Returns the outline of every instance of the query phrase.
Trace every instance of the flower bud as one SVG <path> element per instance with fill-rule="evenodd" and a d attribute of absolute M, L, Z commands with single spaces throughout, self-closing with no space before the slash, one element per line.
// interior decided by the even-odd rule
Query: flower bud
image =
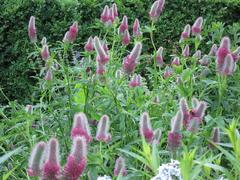
<path fill-rule="evenodd" d="M 197 108 L 195 109 L 194 110 L 194 115 L 195 117 L 199 117 L 201 119 L 204 117 L 206 109 L 207 109 L 207 105 L 204 101 L 200 101 L 198 104 Z"/>
<path fill-rule="evenodd" d="M 182 56 L 186 58 L 189 57 L 190 51 L 189 53 L 190 49 L 189 51 L 189 45 L 186 45 L 184 49 L 183 48 Z"/>
<path fill-rule="evenodd" d="M 109 19 L 110 11 L 109 7 L 107 4 L 104 8 L 104 9 L 101 15 L 101 18 L 100 18 L 103 23 L 107 23 Z"/>
<path fill-rule="evenodd" d="M 124 16 L 119 28 L 119 34 L 123 34 L 124 32 L 124 31 L 128 30 L 128 19 L 126 15 Z"/>
<path fill-rule="evenodd" d="M 126 167 L 125 166 L 125 162 L 124 158 L 120 157 L 116 160 L 116 161 L 114 169 L 114 176 L 119 176 L 120 173 L 122 176 L 126 176 L 127 174 Z"/>
<path fill-rule="evenodd" d="M 161 135 L 162 137 L 162 132 L 158 127 L 154 132 L 153 144 L 154 143 L 159 144 L 160 143 Z"/>
<path fill-rule="evenodd" d="M 162 56 L 163 51 L 163 47 L 159 47 L 159 48 L 156 54 L 156 61 L 158 66 L 161 67 L 162 67 L 164 63 L 163 60 L 163 54 Z"/>
<path fill-rule="evenodd" d="M 33 16 L 31 16 L 29 21 L 28 28 L 28 35 L 31 42 L 31 43 L 35 43 L 37 40 L 37 32 L 35 24 L 35 17 Z"/>
<path fill-rule="evenodd" d="M 93 38 L 91 37 L 89 37 L 87 42 L 84 47 L 85 51 L 90 52 L 94 50 Z"/>
<path fill-rule="evenodd" d="M 95 37 L 94 40 L 94 47 L 97 52 L 97 61 L 101 64 L 103 65 L 107 63 L 108 61 L 109 63 L 109 56 L 104 49 L 98 37 Z"/>
<path fill-rule="evenodd" d="M 114 16 L 115 18 L 118 17 L 118 11 L 116 3 L 115 2 L 112 6 L 113 12 L 114 12 Z"/>
<path fill-rule="evenodd" d="M 180 133 L 177 133 L 169 131 L 168 134 L 168 140 L 167 145 L 169 150 L 171 151 L 175 151 L 181 146 L 182 136 Z"/>
<path fill-rule="evenodd" d="M 69 30 L 66 32 L 64 37 L 63 42 L 68 42 L 72 43 L 76 40 L 78 32 L 78 24 L 79 23 L 75 22 L 71 25 L 73 26 L 70 26 Z"/>
<path fill-rule="evenodd" d="M 86 138 L 87 142 L 90 142 L 92 139 L 90 130 L 87 118 L 85 114 L 81 112 L 82 113 L 78 113 L 74 115 L 74 121 L 73 126 L 71 132 L 71 136 L 73 139 L 78 136 L 81 136 Z"/>
<path fill-rule="evenodd" d="M 201 52 L 202 51 L 198 50 L 194 53 L 193 57 L 197 59 L 201 59 Z"/>
<path fill-rule="evenodd" d="M 54 138 L 51 138 L 48 143 L 46 157 L 46 161 L 44 163 L 43 168 L 44 174 L 43 172 L 43 177 L 46 179 L 56 179 L 59 174 L 61 169 L 60 165 L 59 154 L 59 147 L 58 140 Z"/>
<path fill-rule="evenodd" d="M 217 60 L 216 62 L 218 67 L 221 67 L 223 65 L 225 57 L 230 53 L 230 48 L 231 44 L 230 43 L 230 39 L 227 37 L 223 37 L 225 38 L 222 38 L 220 46 L 218 49 L 216 54 L 217 58 L 216 60 Z"/>
<path fill-rule="evenodd" d="M 40 176 L 42 171 L 43 158 L 43 154 L 46 146 L 45 142 L 38 142 L 40 143 L 36 144 L 31 153 L 29 161 L 28 169 L 27 171 L 29 176 Z"/>
<path fill-rule="evenodd" d="M 124 45 L 128 45 L 130 42 L 130 35 L 128 29 L 124 31 L 122 38 L 122 44 Z"/>
<path fill-rule="evenodd" d="M 173 67 L 173 65 L 178 66 L 180 66 L 180 61 L 179 57 L 174 57 L 174 58 L 171 64 Z"/>
<path fill-rule="evenodd" d="M 187 129 L 189 131 L 193 132 L 193 133 L 198 131 L 201 121 L 201 119 L 197 117 L 193 117 L 189 122 Z"/>
<path fill-rule="evenodd" d="M 174 118 L 173 118 L 171 126 L 171 132 L 181 133 L 180 132 L 182 127 L 183 121 L 183 113 L 180 109 L 180 112 L 179 110 Z"/>
<path fill-rule="evenodd" d="M 50 56 L 48 45 L 43 45 L 41 52 L 42 61 L 43 60 L 47 60 Z"/>
<path fill-rule="evenodd" d="M 180 42 L 181 41 L 182 41 L 190 37 L 191 27 L 188 23 L 184 28 L 184 30 L 181 34 Z"/>
<path fill-rule="evenodd" d="M 98 124 L 97 129 L 96 138 L 98 141 L 102 141 L 106 143 L 110 141 L 111 139 L 111 134 L 109 133 L 109 129 L 110 125 L 109 118 L 107 115 L 103 115 L 105 116 L 102 116 Z"/>
<path fill-rule="evenodd" d="M 191 117 L 191 113 L 190 115 L 189 108 L 187 102 L 185 98 L 181 98 L 180 101 L 179 105 L 180 107 L 181 112 L 182 110 L 183 116 L 183 123 L 184 127 L 187 127 Z"/>
<path fill-rule="evenodd" d="M 237 62 L 240 58 L 240 47 L 238 47 L 232 54 L 232 55 L 234 62 Z"/>
<path fill-rule="evenodd" d="M 154 132 L 153 132 L 149 116 L 147 112 L 145 112 L 141 115 L 140 122 L 140 134 L 142 137 L 143 138 L 149 143 L 151 143 L 153 139 L 154 135 Z"/>
<path fill-rule="evenodd" d="M 129 84 L 129 86 L 135 88 L 133 87 L 141 86 L 141 76 L 139 75 L 134 75 L 131 80 Z"/>
<path fill-rule="evenodd" d="M 217 143 L 221 142 L 220 141 L 220 129 L 218 127 L 214 127 L 216 128 L 213 128 L 212 133 L 212 137 L 211 138 L 212 142 Z"/>
<path fill-rule="evenodd" d="M 50 69 L 48 69 L 45 76 L 45 80 L 47 81 L 51 81 L 53 78 L 52 70 Z"/>
<path fill-rule="evenodd" d="M 149 14 L 151 20 L 156 21 L 159 17 L 162 11 L 163 11 L 164 3 L 165 5 L 165 0 L 159 0 L 155 1 L 151 7 Z"/>
<path fill-rule="evenodd" d="M 71 152 L 67 159 L 67 162 L 64 167 L 63 178 L 63 179 L 67 179 L 76 180 L 80 177 L 84 170 L 87 164 L 87 146 L 86 139 L 82 137 L 78 136 L 73 140 L 73 143 L 71 151 Z"/>
<path fill-rule="evenodd" d="M 33 112 L 33 106 L 31 105 L 26 105 L 25 110 L 27 113 L 32 114 Z"/>
<path fill-rule="evenodd" d="M 140 24 L 138 19 L 136 18 L 133 25 L 133 36 L 138 37 L 139 37 L 143 34 L 142 33 L 140 29 Z"/>
<path fill-rule="evenodd" d="M 218 48 L 216 44 L 213 44 L 209 53 L 210 56 L 216 56 L 216 55 Z"/>
<path fill-rule="evenodd" d="M 233 59 L 232 55 L 230 54 L 228 54 L 224 60 L 224 62 L 222 68 L 223 69 L 219 69 L 220 73 L 224 75 L 232 75 L 235 70 L 236 64 Z"/>
<path fill-rule="evenodd" d="M 207 66 L 209 63 L 209 59 L 208 55 L 204 55 L 202 59 L 199 60 L 199 63 L 203 66 Z"/>
<path fill-rule="evenodd" d="M 172 69 L 171 68 L 167 66 L 165 69 L 163 76 L 165 79 L 171 76 L 172 74 Z"/>
<path fill-rule="evenodd" d="M 106 72 L 105 67 L 106 66 L 102 64 L 98 62 L 97 61 L 96 74 L 98 75 L 102 75 Z"/>
<path fill-rule="evenodd" d="M 192 33 L 193 35 L 197 35 L 201 33 L 201 31 L 203 23 L 203 18 L 202 17 L 198 17 L 196 21 L 194 23 L 192 27 Z"/>
<path fill-rule="evenodd" d="M 46 37 L 43 37 L 41 41 L 41 44 L 42 46 L 47 45 L 47 41 Z"/>

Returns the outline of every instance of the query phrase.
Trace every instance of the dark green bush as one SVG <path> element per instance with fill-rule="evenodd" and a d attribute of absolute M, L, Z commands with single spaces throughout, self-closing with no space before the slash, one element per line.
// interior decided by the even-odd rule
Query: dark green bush
<path fill-rule="evenodd" d="M 15 99 L 27 103 L 23 101 L 31 96 L 31 86 L 34 85 L 34 80 L 31 76 L 36 75 L 36 59 L 29 60 L 28 55 L 32 50 L 32 46 L 29 42 L 27 34 L 27 26 L 30 15 L 36 16 L 36 23 L 38 31 L 38 38 L 40 39 L 45 35 L 49 42 L 53 43 L 62 39 L 65 32 L 74 20 L 78 20 L 80 27 L 78 42 L 81 48 L 88 36 L 97 34 L 99 30 L 95 25 L 105 4 L 111 4 L 113 1 L 108 0 L 99 2 L 98 0 L 26 0 L 4 0 L 1 4 L 0 9 L 1 13 L 0 18 L 0 82 L 0 86 L 9 99 Z M 206 21 L 206 25 L 210 24 L 214 21 L 220 21 L 228 24 L 232 24 L 240 19 L 240 2 L 236 0 L 229 1 L 225 0 L 218 1 L 208 0 L 203 1 L 199 0 L 167 0 L 165 10 L 156 26 L 155 41 L 157 46 L 162 46 L 174 52 L 174 49 L 178 48 L 177 42 L 180 34 L 184 26 L 188 23 L 192 24 L 195 19 L 199 16 L 203 16 Z M 152 2 L 140 0 L 116 0 L 121 18 L 124 13 L 129 17 L 129 23 L 132 24 L 135 18 L 139 18 L 142 26 L 149 26 L 148 13 Z M 0 103 L 6 102 L 6 99 L 0 94 Z M 150 50 L 146 43 L 145 48 Z M 147 32 L 145 37 L 148 37 Z"/>

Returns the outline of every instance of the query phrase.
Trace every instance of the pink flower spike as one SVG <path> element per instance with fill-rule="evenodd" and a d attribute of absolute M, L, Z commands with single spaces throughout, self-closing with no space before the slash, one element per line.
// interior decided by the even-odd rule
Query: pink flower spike
<path fill-rule="evenodd" d="M 110 141 L 111 139 L 111 134 L 109 133 L 109 129 L 110 125 L 109 118 L 107 115 L 103 115 L 100 120 L 97 127 L 96 139 L 99 141 L 102 141 L 106 143 Z"/>
<path fill-rule="evenodd" d="M 159 144 L 160 143 L 161 135 L 162 137 L 162 132 L 158 127 L 154 132 L 153 144 L 154 143 Z"/>
<path fill-rule="evenodd" d="M 201 31 L 203 23 L 203 18 L 202 17 L 198 17 L 196 21 L 194 23 L 192 27 L 192 33 L 193 35 L 197 35 L 201 33 Z"/>
<path fill-rule="evenodd" d="M 163 47 L 159 47 L 159 48 L 156 54 L 156 61 L 158 66 L 161 67 L 162 67 L 164 63 L 163 58 L 163 54 L 162 56 L 163 51 Z"/>
<path fill-rule="evenodd" d="M 128 45 L 130 42 L 130 35 L 128 30 L 125 30 L 122 37 L 122 44 L 124 45 Z"/>
<path fill-rule="evenodd" d="M 78 113 L 74 115 L 74 121 L 73 126 L 71 132 L 71 136 L 73 139 L 78 136 L 80 136 L 85 137 L 87 142 L 89 142 L 93 139 L 92 138 L 91 134 L 90 129 L 87 118 L 85 114 L 81 112 L 82 113 Z"/>
<path fill-rule="evenodd" d="M 41 52 L 42 61 L 43 60 L 47 60 L 50 56 L 48 45 L 43 45 Z"/>
<path fill-rule="evenodd" d="M 112 6 L 113 12 L 114 12 L 114 16 L 115 18 L 118 17 L 118 11 L 116 3 L 115 2 Z"/>
<path fill-rule="evenodd" d="M 220 47 L 218 49 L 216 55 L 217 57 L 216 62 L 219 67 L 223 65 L 225 57 L 230 53 L 230 49 L 231 43 L 229 38 L 227 37 L 223 37 L 221 41 Z"/>
<path fill-rule="evenodd" d="M 186 58 L 189 57 L 190 53 L 189 50 L 190 52 L 189 45 L 186 45 L 184 49 L 183 48 L 182 56 Z"/>
<path fill-rule="evenodd" d="M 181 112 L 182 110 L 183 116 L 183 123 L 184 127 L 187 127 L 191 117 L 191 113 L 190 115 L 189 108 L 187 102 L 185 98 L 181 98 L 180 101 L 179 105 L 180 107 Z"/>
<path fill-rule="evenodd" d="M 201 119 L 204 117 L 206 109 L 207 109 L 207 105 L 204 101 L 200 101 L 198 104 L 197 108 L 195 109 L 194 110 L 194 116 L 195 116 Z"/>
<path fill-rule="evenodd" d="M 53 80 L 53 76 L 52 71 L 51 69 L 48 69 L 44 78 L 46 81 L 50 81 Z"/>
<path fill-rule="evenodd" d="M 124 158 L 120 157 L 116 160 L 116 161 L 114 169 L 114 176 L 119 176 L 120 173 L 122 176 L 126 176 L 127 175 L 127 171 L 125 166 L 125 162 Z"/>
<path fill-rule="evenodd" d="M 90 52 L 94 50 L 93 38 L 91 37 L 89 37 L 87 42 L 84 47 L 85 51 Z"/>
<path fill-rule="evenodd" d="M 179 57 L 174 57 L 174 58 L 171 64 L 173 67 L 173 65 L 178 66 L 180 66 L 180 61 Z"/>
<path fill-rule="evenodd" d="M 105 51 L 98 37 L 95 36 L 94 41 L 94 47 L 97 52 L 97 61 L 101 64 L 103 65 L 107 63 L 108 61 L 109 63 L 109 56 Z"/>
<path fill-rule="evenodd" d="M 163 77 L 166 79 L 172 75 L 172 69 L 171 68 L 167 66 L 164 71 Z"/>
<path fill-rule="evenodd" d="M 236 66 L 236 63 L 235 63 L 231 54 L 228 54 L 224 60 L 224 64 L 223 65 L 221 70 L 220 68 L 220 73 L 224 75 L 232 75 L 235 70 Z"/>
<path fill-rule="evenodd" d="M 43 177 L 47 179 L 51 179 L 56 180 L 59 175 L 61 169 L 60 165 L 59 154 L 59 147 L 58 140 L 54 138 L 51 138 L 49 141 L 47 148 L 46 159 L 43 166 Z"/>
<path fill-rule="evenodd" d="M 128 19 L 126 15 L 123 17 L 123 18 L 119 28 L 119 34 L 123 34 L 125 30 L 129 29 L 128 28 Z"/>
<path fill-rule="evenodd" d="M 108 21 L 111 26 L 112 22 L 113 24 L 115 20 L 114 12 L 113 8 L 110 8 Z"/>
<path fill-rule="evenodd" d="M 30 156 L 29 163 L 28 167 L 27 172 L 29 176 L 40 176 L 42 172 L 42 171 L 41 167 L 42 169 L 43 159 L 43 154 L 46 146 L 45 142 L 38 142 L 40 143 L 36 144 L 32 151 Z"/>
<path fill-rule="evenodd" d="M 76 39 L 77 38 L 78 30 L 78 24 L 79 23 L 75 22 L 71 25 L 73 26 L 70 26 L 69 31 L 66 32 L 64 38 L 63 37 L 63 42 L 73 43 Z"/>
<path fill-rule="evenodd" d="M 141 86 L 141 76 L 139 75 L 134 75 L 131 80 L 129 84 L 129 86 L 135 88 L 133 87 Z"/>
<path fill-rule="evenodd" d="M 218 127 L 214 127 L 216 128 L 213 128 L 212 133 L 212 137 L 211 138 L 212 142 L 217 143 L 221 142 L 220 141 L 220 129 Z"/>
<path fill-rule="evenodd" d="M 28 28 L 28 35 L 31 42 L 31 43 L 35 43 L 37 40 L 37 32 L 35 24 L 35 17 L 33 16 L 31 16 L 29 21 Z"/>
<path fill-rule="evenodd" d="M 153 132 L 149 116 L 147 112 L 145 112 L 141 115 L 140 122 L 140 133 L 141 137 L 147 141 L 149 143 L 151 143 L 154 137 L 154 132 Z"/>
<path fill-rule="evenodd" d="M 218 48 L 216 44 L 213 44 L 209 53 L 210 56 L 216 56 L 216 55 Z"/>
<path fill-rule="evenodd" d="M 208 55 L 204 55 L 202 59 L 199 60 L 199 63 L 203 66 L 207 66 L 209 63 L 209 59 Z"/>
<path fill-rule="evenodd" d="M 181 37 L 180 41 L 182 41 L 190 37 L 191 30 L 191 26 L 188 24 L 184 27 L 184 31 L 181 33 Z"/>
<path fill-rule="evenodd" d="M 152 21 L 156 21 L 159 17 L 162 11 L 163 11 L 164 3 L 165 5 L 165 0 L 158 0 L 156 1 L 155 1 L 151 7 L 149 14 L 150 18 Z"/>
<path fill-rule="evenodd" d="M 171 128 L 171 132 L 180 133 L 182 127 L 183 121 L 183 113 L 180 109 L 180 111 L 178 111 L 176 115 L 172 120 Z"/>
<path fill-rule="evenodd" d="M 136 18 L 133 25 L 133 36 L 137 37 L 141 37 L 142 33 L 140 29 L 140 24 L 138 19 Z"/>
<path fill-rule="evenodd" d="M 72 150 L 71 148 L 71 154 L 68 156 L 67 161 L 67 162 L 64 167 L 63 175 L 63 179 L 76 180 L 81 176 L 87 164 L 87 146 L 86 139 L 82 137 L 78 136 L 73 140 Z"/>
<path fill-rule="evenodd" d="M 105 67 L 106 66 L 98 62 L 97 63 L 96 74 L 98 75 L 102 75 L 106 72 Z"/>
<path fill-rule="evenodd" d="M 136 66 L 136 63 L 141 53 L 142 48 L 142 44 L 139 42 L 137 43 L 136 43 L 133 49 L 130 54 L 131 55 L 129 55 L 123 59 L 123 69 L 125 73 L 129 74 L 133 73 Z"/>
<path fill-rule="evenodd" d="M 240 57 L 240 47 L 238 47 L 233 53 L 232 51 L 232 55 L 234 62 L 235 62 L 239 61 Z"/>
<path fill-rule="evenodd" d="M 107 23 L 109 19 L 110 11 L 109 7 L 107 4 L 104 8 L 104 9 L 101 15 L 101 18 L 100 18 L 103 23 Z"/>
<path fill-rule="evenodd" d="M 193 57 L 197 59 L 197 60 L 200 59 L 201 59 L 201 52 L 202 51 L 198 50 L 194 53 Z"/>
<path fill-rule="evenodd" d="M 175 151 L 181 146 L 182 136 L 180 133 L 173 132 L 169 131 L 168 134 L 168 140 L 167 145 L 169 150 L 171 151 Z"/>

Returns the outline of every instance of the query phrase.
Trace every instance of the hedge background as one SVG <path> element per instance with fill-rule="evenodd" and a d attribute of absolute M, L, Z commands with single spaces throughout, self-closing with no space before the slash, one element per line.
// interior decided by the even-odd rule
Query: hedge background
<path fill-rule="evenodd" d="M 132 24 L 135 18 L 139 18 L 142 27 L 149 24 L 148 17 L 148 12 L 153 1 L 141 0 L 114 0 L 116 1 L 107 0 L 99 2 L 99 0 L 5 0 L 1 2 L 0 11 L 0 77 L 0 85 L 7 97 L 11 100 L 15 99 L 23 103 L 27 103 L 27 99 L 31 98 L 31 90 L 35 83 L 33 76 L 37 71 L 36 62 L 29 60 L 28 55 L 32 52 L 33 48 L 28 39 L 27 32 L 27 28 L 29 17 L 33 14 L 36 18 L 36 23 L 39 41 L 45 35 L 51 44 L 59 40 L 61 41 L 65 32 L 75 19 L 78 21 L 80 26 L 77 42 L 81 51 L 84 43 L 90 35 L 97 35 L 100 29 L 94 28 L 100 16 L 103 7 L 107 4 L 111 5 L 113 2 L 117 3 L 120 14 L 120 19 L 125 13 L 129 18 L 129 23 Z M 157 46 L 162 46 L 170 51 L 176 47 L 180 34 L 187 23 L 192 24 L 198 16 L 202 16 L 206 21 L 205 28 L 213 22 L 222 22 L 227 25 L 231 25 L 235 22 L 239 23 L 240 15 L 240 0 L 166 0 L 165 8 L 160 20 L 156 25 L 157 29 L 155 36 L 155 41 Z M 6 103 L 6 100 L 0 92 L 0 103 Z"/>

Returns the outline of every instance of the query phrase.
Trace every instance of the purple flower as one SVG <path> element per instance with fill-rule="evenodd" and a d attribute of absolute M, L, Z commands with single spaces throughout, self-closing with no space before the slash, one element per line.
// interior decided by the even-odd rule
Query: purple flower
<path fill-rule="evenodd" d="M 98 37 L 95 37 L 94 40 L 94 47 L 97 53 L 97 61 L 101 64 L 103 65 L 107 63 L 108 61 L 109 63 L 109 56 L 104 49 L 104 48 L 101 43 Z"/>
<path fill-rule="evenodd" d="M 33 16 L 31 16 L 29 21 L 28 28 L 28 35 L 31 42 L 34 43 L 37 41 L 37 32 L 35 24 L 35 17 Z"/>
<path fill-rule="evenodd" d="M 52 70 L 50 69 L 48 69 L 44 78 L 46 81 L 51 81 L 53 78 Z"/>
<path fill-rule="evenodd" d="M 172 74 L 172 69 L 171 68 L 167 66 L 164 71 L 163 76 L 165 79 L 171 76 Z"/>
<path fill-rule="evenodd" d="M 104 9 L 101 15 L 101 18 L 100 18 L 103 23 L 107 23 L 109 21 L 110 11 L 109 7 L 107 4 L 104 8 Z"/>
<path fill-rule="evenodd" d="M 149 116 L 147 112 L 145 112 L 141 115 L 140 122 L 140 133 L 141 137 L 145 139 L 148 143 L 151 143 L 154 137 L 154 133 L 152 128 Z"/>
<path fill-rule="evenodd" d="M 133 36 L 138 37 L 139 37 L 143 34 L 142 33 L 140 29 L 140 24 L 138 19 L 136 18 L 133 25 Z"/>
<path fill-rule="evenodd" d="M 220 143 L 220 128 L 216 127 L 214 127 L 212 131 L 211 140 L 210 138 L 211 141 L 209 145 L 210 148 L 213 148 L 215 146 L 212 144 Z"/>
<path fill-rule="evenodd" d="M 178 66 L 180 66 L 180 61 L 179 57 L 174 57 L 174 58 L 171 64 L 173 67 L 173 65 Z"/>
<path fill-rule="evenodd" d="M 218 48 L 216 44 L 213 44 L 209 53 L 210 56 L 216 56 L 216 55 Z"/>
<path fill-rule="evenodd" d="M 199 60 L 199 63 L 203 66 L 207 66 L 209 63 L 209 56 L 208 55 L 204 55 L 202 59 Z"/>
<path fill-rule="evenodd" d="M 113 12 L 114 12 L 114 16 L 115 18 L 118 17 L 118 11 L 116 3 L 115 2 L 112 6 Z"/>
<path fill-rule="evenodd" d="M 225 57 L 224 62 L 221 69 L 219 69 L 219 73 L 221 73 L 223 75 L 232 75 L 236 68 L 236 63 L 235 63 L 231 54 L 229 54 Z"/>
<path fill-rule="evenodd" d="M 159 47 L 159 48 L 156 54 L 156 61 L 158 66 L 161 67 L 162 67 L 164 63 L 163 58 L 163 54 L 162 56 L 163 51 L 163 47 Z"/>
<path fill-rule="evenodd" d="M 108 142 L 111 140 L 111 134 L 109 133 L 109 129 L 110 125 L 109 118 L 107 115 L 103 115 L 100 120 L 97 127 L 96 139 L 99 141 L 102 141 L 107 143 Z"/>
<path fill-rule="evenodd" d="M 194 53 L 193 57 L 197 59 L 201 59 L 201 52 L 202 51 L 198 50 Z"/>
<path fill-rule="evenodd" d="M 192 27 L 192 33 L 193 35 L 197 35 L 201 33 L 201 31 L 203 23 L 203 18 L 202 17 L 198 17 L 196 21 L 194 23 Z"/>
<path fill-rule="evenodd" d="M 128 30 L 129 29 L 125 30 L 122 36 L 122 44 L 124 45 L 128 45 L 130 42 L 130 35 Z"/>
<path fill-rule="evenodd" d="M 50 56 L 48 45 L 44 44 L 46 45 L 43 45 L 41 52 L 42 61 L 43 60 L 47 60 Z"/>
<path fill-rule="evenodd" d="M 63 42 L 68 42 L 72 43 L 76 40 L 78 32 L 78 24 L 76 21 L 71 25 L 73 26 L 70 26 L 69 30 L 66 32 L 64 37 Z"/>
<path fill-rule="evenodd" d="M 188 23 L 184 28 L 184 30 L 181 34 L 180 42 L 190 37 L 191 29 L 191 27 Z"/>
<path fill-rule="evenodd" d="M 125 15 L 123 18 L 119 28 L 119 34 L 122 34 L 126 31 L 124 30 L 128 30 L 128 17 Z"/>
<path fill-rule="evenodd" d="M 182 56 L 186 58 L 189 57 L 190 53 L 189 50 L 190 52 L 189 45 L 186 45 L 184 49 L 183 48 Z"/>
<path fill-rule="evenodd" d="M 92 37 L 89 37 L 87 42 L 84 47 L 85 51 L 86 51 L 90 52 L 94 50 L 94 46 L 93 39 Z"/>
<path fill-rule="evenodd" d="M 141 86 L 141 76 L 139 75 L 134 75 L 131 80 L 129 84 L 129 86 L 135 88 L 133 87 Z"/>
<path fill-rule="evenodd" d="M 165 0 L 159 0 L 155 1 L 151 7 L 149 14 L 151 20 L 156 21 L 159 17 L 163 10 L 165 2 Z"/>
<path fill-rule="evenodd" d="M 120 173 L 122 176 L 126 176 L 127 175 L 127 171 L 125 166 L 125 162 L 124 158 L 120 157 L 116 160 L 116 161 L 114 169 L 114 176 L 119 176 Z"/>

